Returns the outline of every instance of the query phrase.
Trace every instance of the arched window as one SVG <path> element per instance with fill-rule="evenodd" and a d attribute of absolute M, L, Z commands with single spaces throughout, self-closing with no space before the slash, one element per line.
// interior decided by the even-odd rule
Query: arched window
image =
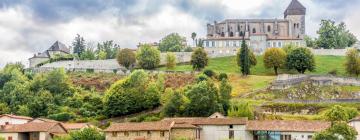
<path fill-rule="evenodd" d="M 252 33 L 256 33 L 256 29 L 254 28 L 253 27 Z"/>
<path fill-rule="evenodd" d="M 271 27 L 272 26 L 268 25 L 267 30 L 269 32 L 271 32 Z"/>
<path fill-rule="evenodd" d="M 233 32 L 230 32 L 230 37 L 233 37 Z"/>
<path fill-rule="evenodd" d="M 223 31 L 221 34 L 221 37 L 224 37 L 225 35 Z"/>

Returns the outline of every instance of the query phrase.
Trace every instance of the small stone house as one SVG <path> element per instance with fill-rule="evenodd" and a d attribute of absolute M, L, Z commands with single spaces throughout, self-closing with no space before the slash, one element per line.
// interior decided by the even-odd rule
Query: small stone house
<path fill-rule="evenodd" d="M 52 58 L 56 55 L 64 55 L 71 54 L 71 52 L 69 48 L 65 45 L 62 43 L 58 41 L 56 41 L 50 48 L 41 53 L 36 54 L 35 53 L 33 57 L 29 58 L 29 63 L 30 63 L 29 67 L 32 68 L 36 67 L 39 64 L 43 62 L 47 61 L 51 58 Z"/>
<path fill-rule="evenodd" d="M 51 140 L 55 137 L 59 135 L 63 135 L 67 133 L 66 129 L 63 127 L 61 123 L 53 123 L 45 122 L 41 123 L 31 122 L 29 123 L 21 124 L 5 125 L 1 126 L 0 133 L 0 137 L 6 138 L 4 139 L 7 140 Z"/>
<path fill-rule="evenodd" d="M 33 119 L 34 118 L 24 116 L 20 116 L 8 114 L 2 114 L 4 115 L 0 115 L 0 125 L 4 125 L 17 124 L 23 124 L 27 123 Z"/>

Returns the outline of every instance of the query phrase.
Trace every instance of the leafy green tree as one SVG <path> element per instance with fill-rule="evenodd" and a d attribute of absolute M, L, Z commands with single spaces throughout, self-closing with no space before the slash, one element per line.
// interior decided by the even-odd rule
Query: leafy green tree
<path fill-rule="evenodd" d="M 243 40 L 242 43 L 241 48 L 237 53 L 237 63 L 240 68 L 243 75 L 245 75 L 245 76 L 250 74 L 250 68 L 251 66 L 255 66 L 257 63 L 257 61 L 254 53 L 250 50 L 248 48 L 247 43 L 246 45 L 245 40 Z"/>
<path fill-rule="evenodd" d="M 185 37 L 183 37 L 176 33 L 171 33 L 162 39 L 159 45 L 159 50 L 162 52 L 178 52 L 182 51 L 185 47 L 183 43 L 186 42 Z"/>
<path fill-rule="evenodd" d="M 170 99 L 165 105 L 163 111 L 164 115 L 169 117 L 180 116 L 184 113 L 185 105 L 185 101 L 183 96 L 180 92 L 176 91 L 175 91 Z"/>
<path fill-rule="evenodd" d="M 79 35 L 78 33 L 74 40 L 72 44 L 72 46 L 74 50 L 74 54 L 77 54 L 79 56 L 84 52 L 86 47 L 84 38 Z"/>
<path fill-rule="evenodd" d="M 289 69 L 294 69 L 303 74 L 306 70 L 313 71 L 315 68 L 315 61 L 314 56 L 310 50 L 306 48 L 302 47 L 295 49 L 288 54 L 286 60 L 288 70 Z"/>
<path fill-rule="evenodd" d="M 166 55 L 166 65 L 167 69 L 171 69 L 175 68 L 176 64 L 176 57 L 174 53 L 168 52 Z"/>
<path fill-rule="evenodd" d="M 202 117 L 209 116 L 215 112 L 220 111 L 221 107 L 217 101 L 218 101 L 218 90 L 215 86 L 214 83 L 207 81 L 202 81 L 191 87 L 192 88 L 187 91 L 186 90 L 186 95 L 190 101 L 189 102 L 186 106 L 185 113 L 187 116 Z"/>
<path fill-rule="evenodd" d="M 204 68 L 208 65 L 208 59 L 207 54 L 203 48 L 198 48 L 194 50 L 191 56 L 191 59 L 190 63 L 192 64 L 192 68 L 195 70 L 200 70 Z"/>
<path fill-rule="evenodd" d="M 337 140 L 341 139 L 346 140 L 356 140 L 357 132 L 354 128 L 350 126 L 345 122 L 337 122 L 333 124 L 331 124 L 333 125 L 329 128 L 325 130 L 315 134 L 314 140 Z"/>
<path fill-rule="evenodd" d="M 328 20 L 322 20 L 320 26 L 321 24 L 321 26 L 317 32 L 319 34 L 319 38 L 317 39 L 317 43 L 318 47 L 327 49 L 334 48 L 336 49 L 339 48 L 351 47 L 357 40 L 355 36 L 346 29 L 346 25 L 343 23 L 336 25 L 334 21 Z"/>
<path fill-rule="evenodd" d="M 30 116 L 33 117 L 44 117 L 48 116 L 48 114 L 49 108 L 54 101 L 52 94 L 47 91 L 43 90 L 42 90 L 37 93 L 37 95 L 39 97 L 34 98 L 34 99 L 31 103 L 30 101 L 28 107 L 31 108 L 30 112 Z"/>
<path fill-rule="evenodd" d="M 219 86 L 220 102 L 222 104 L 222 108 L 225 114 L 227 114 L 227 112 L 230 107 L 230 103 L 232 87 L 225 78 L 221 82 L 220 86 Z"/>
<path fill-rule="evenodd" d="M 265 51 L 264 55 L 264 59 L 263 57 L 264 64 L 266 68 L 273 68 L 276 75 L 278 75 L 278 68 L 279 68 L 283 67 L 286 63 L 286 52 L 279 48 L 269 48 Z"/>
<path fill-rule="evenodd" d="M 75 131 L 70 133 L 70 140 L 105 140 L 105 135 L 97 130 L 96 128 L 85 128 L 79 131 Z"/>
<path fill-rule="evenodd" d="M 17 114 L 24 116 L 30 116 L 30 110 L 27 105 L 19 105 L 17 112 Z"/>
<path fill-rule="evenodd" d="M 341 121 L 347 122 L 349 119 L 346 109 L 344 107 L 337 105 L 333 106 L 329 111 L 327 111 L 325 115 L 326 119 L 327 120 L 332 122 Z"/>
<path fill-rule="evenodd" d="M 85 47 L 87 48 L 80 54 L 80 59 L 83 60 L 95 60 L 96 58 L 95 53 L 93 49 L 94 48 L 89 47 Z"/>
<path fill-rule="evenodd" d="M 289 44 L 285 45 L 283 48 L 282 46 L 283 52 L 284 50 L 287 55 L 291 53 L 291 51 L 292 51 L 298 47 L 300 47 L 293 44 Z"/>
<path fill-rule="evenodd" d="M 137 52 L 136 56 L 138 63 L 141 67 L 141 68 L 146 69 L 153 69 L 157 67 L 160 63 L 160 51 L 153 47 L 149 45 L 145 44 L 144 46 L 143 44 Z"/>
<path fill-rule="evenodd" d="M 0 103 L 0 114 L 8 114 L 12 111 L 11 110 L 8 106 L 8 105 L 4 103 Z"/>
<path fill-rule="evenodd" d="M 316 44 L 316 39 L 312 38 L 309 36 L 305 36 L 304 38 L 306 45 L 306 47 L 312 48 L 316 48 L 317 47 Z"/>
<path fill-rule="evenodd" d="M 119 50 L 119 51 L 117 55 L 117 62 L 121 65 L 128 69 L 131 69 L 129 68 L 133 67 L 136 62 L 136 56 L 134 52 L 130 49 L 124 48 L 126 49 L 123 49 Z"/>
<path fill-rule="evenodd" d="M 353 75 L 354 75 L 358 76 L 360 73 L 360 58 L 358 50 L 354 48 L 347 50 L 346 57 L 345 68 L 348 74 Z"/>
<path fill-rule="evenodd" d="M 247 117 L 249 119 L 254 119 L 254 112 L 252 106 L 251 107 L 248 103 L 234 102 L 233 102 L 228 111 L 228 116 L 233 117 Z"/>
<path fill-rule="evenodd" d="M 97 48 L 96 53 L 98 57 L 98 59 L 115 59 L 117 55 L 118 51 L 120 48 L 120 46 L 116 44 L 111 40 L 112 41 L 106 41 L 100 44 L 100 43 L 97 44 Z"/>
<path fill-rule="evenodd" d="M 104 111 L 107 116 L 116 116 L 139 112 L 146 109 L 150 109 L 159 105 L 160 104 L 159 89 L 155 83 L 151 82 L 148 74 L 142 70 L 137 70 L 132 73 L 126 78 L 118 81 L 112 85 L 105 95 L 104 104 Z"/>

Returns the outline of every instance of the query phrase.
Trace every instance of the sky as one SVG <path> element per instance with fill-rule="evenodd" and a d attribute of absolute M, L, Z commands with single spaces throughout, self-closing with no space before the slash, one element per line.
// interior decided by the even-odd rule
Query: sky
<path fill-rule="evenodd" d="M 240 18 L 283 18 L 283 13 L 291 0 L 0 0 L 0 68 L 7 63 L 20 61 L 28 66 L 28 59 L 38 52 L 42 52 L 51 46 L 56 40 L 70 46 L 77 33 L 83 36 L 87 43 L 91 45 L 108 40 L 112 40 L 123 48 L 135 48 L 138 43 L 157 42 L 168 34 L 176 32 L 183 36 L 187 37 L 188 42 L 191 42 L 191 33 L 196 32 L 198 37 L 204 38 L 206 33 L 206 24 L 211 23 L 229 18 L 233 19 Z M 319 27 L 321 19 L 329 19 L 339 22 L 345 22 L 348 29 L 360 39 L 360 19 L 358 14 L 360 13 L 360 0 L 298 0 L 307 8 L 306 23 L 306 34 L 316 38 L 316 32 Z"/>

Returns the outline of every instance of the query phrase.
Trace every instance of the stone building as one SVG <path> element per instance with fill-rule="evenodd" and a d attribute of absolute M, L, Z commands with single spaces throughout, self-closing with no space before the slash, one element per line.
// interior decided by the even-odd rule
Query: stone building
<path fill-rule="evenodd" d="M 284 19 L 227 19 L 223 21 L 219 22 L 216 21 L 212 24 L 207 24 L 207 37 L 204 41 L 204 45 L 208 52 L 209 53 L 234 53 L 241 46 L 241 42 L 243 38 L 247 41 L 246 42 L 255 53 L 261 53 L 268 47 L 281 47 L 287 44 L 291 43 L 298 46 L 306 44 L 303 39 L 305 35 L 305 20 L 306 8 L 297 0 L 292 0 L 288 7 L 284 12 Z"/>
<path fill-rule="evenodd" d="M 71 54 L 71 52 L 69 48 L 65 45 L 62 43 L 58 41 L 56 41 L 50 48 L 41 53 L 36 54 L 35 53 L 33 57 L 29 58 L 30 65 L 29 66 L 30 68 L 34 68 L 35 67 L 39 64 L 43 62 L 47 61 L 51 58 L 55 57 L 57 55 L 66 55 Z"/>

